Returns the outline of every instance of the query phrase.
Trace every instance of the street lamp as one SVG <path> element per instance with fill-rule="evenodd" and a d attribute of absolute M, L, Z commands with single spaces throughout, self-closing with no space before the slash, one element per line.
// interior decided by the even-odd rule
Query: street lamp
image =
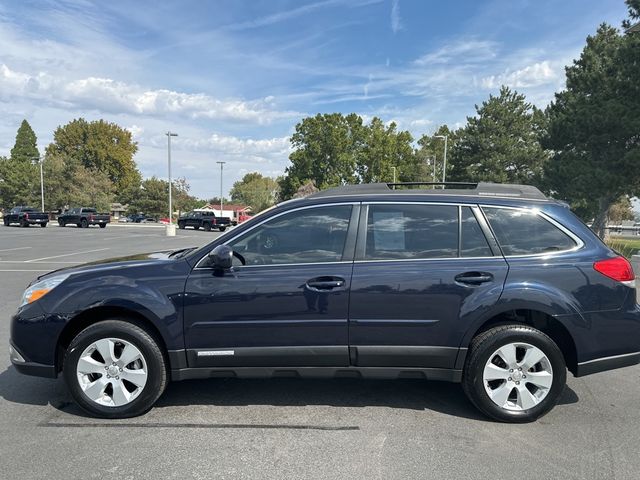
<path fill-rule="evenodd" d="M 171 164 L 171 137 L 178 137 L 177 133 L 170 132 L 169 130 L 166 134 L 168 139 L 168 172 L 169 194 L 169 225 L 173 224 L 172 223 L 172 187 Z"/>
<path fill-rule="evenodd" d="M 226 162 L 224 161 L 217 161 L 216 163 L 220 164 L 221 171 L 220 182 L 220 215 L 222 218 L 223 214 L 223 167 Z"/>
<path fill-rule="evenodd" d="M 446 172 L 447 150 L 447 146 L 448 136 L 446 135 L 434 135 L 434 137 L 432 138 L 444 139 L 444 149 L 443 168 L 442 181 L 443 183 L 442 188 L 444 189 L 445 187 L 444 182 L 445 184 L 446 178 Z"/>
<path fill-rule="evenodd" d="M 43 165 L 44 157 L 43 157 L 37 156 L 39 157 L 34 157 L 30 160 L 33 162 L 37 162 L 39 164 L 40 172 L 40 177 L 41 197 L 41 211 L 44 212 L 44 194 L 43 173 Z"/>
<path fill-rule="evenodd" d="M 393 182 L 395 185 L 396 181 L 396 166 L 391 166 L 391 167 L 393 170 Z"/>

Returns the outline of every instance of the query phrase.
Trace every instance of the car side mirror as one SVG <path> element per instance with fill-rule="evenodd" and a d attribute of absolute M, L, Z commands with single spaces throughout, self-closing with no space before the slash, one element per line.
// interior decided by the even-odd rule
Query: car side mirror
<path fill-rule="evenodd" d="M 232 267 L 233 255 L 233 249 L 226 245 L 218 245 L 208 255 L 212 263 L 215 268 L 223 270 L 227 270 Z"/>

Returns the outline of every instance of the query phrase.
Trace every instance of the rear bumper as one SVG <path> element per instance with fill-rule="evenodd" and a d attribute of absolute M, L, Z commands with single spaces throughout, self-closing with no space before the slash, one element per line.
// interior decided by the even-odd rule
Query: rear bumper
<path fill-rule="evenodd" d="M 605 371 L 640 364 L 640 352 L 634 352 L 630 353 L 600 358 L 578 363 L 575 377 L 579 377 Z"/>

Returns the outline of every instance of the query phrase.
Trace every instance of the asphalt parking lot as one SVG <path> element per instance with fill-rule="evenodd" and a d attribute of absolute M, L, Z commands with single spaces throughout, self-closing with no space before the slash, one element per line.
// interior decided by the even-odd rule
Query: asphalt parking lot
<path fill-rule="evenodd" d="M 419 381 L 312 380 L 202 380 L 171 384 L 155 408 L 145 415 L 131 420 L 104 421 L 88 417 L 73 404 L 62 380 L 52 380 L 19 375 L 10 365 L 8 354 L 9 321 L 29 280 L 47 271 L 96 259 L 157 250 L 205 244 L 219 233 L 181 230 L 176 237 L 164 237 L 164 229 L 148 225 L 82 229 L 51 226 L 44 228 L 0 227 L 0 477 L 27 479 L 150 478 L 355 479 L 474 478 L 581 479 L 637 479 L 640 471 L 640 366 L 577 379 L 570 377 L 560 404 L 548 415 L 534 424 L 510 425 L 494 423 L 481 416 L 465 398 L 459 385 Z"/>

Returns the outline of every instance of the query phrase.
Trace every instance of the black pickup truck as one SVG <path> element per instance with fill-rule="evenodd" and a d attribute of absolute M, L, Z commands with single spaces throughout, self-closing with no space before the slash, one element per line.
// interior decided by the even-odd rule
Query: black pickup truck
<path fill-rule="evenodd" d="M 27 227 L 31 225 L 39 225 L 42 227 L 46 227 L 49 220 L 49 215 L 31 207 L 22 206 L 18 206 L 13 208 L 3 216 L 3 221 L 5 226 L 9 226 L 11 224 L 18 224 L 22 227 Z"/>
<path fill-rule="evenodd" d="M 205 231 L 209 231 L 212 229 L 217 229 L 222 233 L 227 227 L 231 226 L 231 219 L 228 217 L 221 217 L 217 216 L 211 211 L 197 211 L 191 211 L 183 215 L 178 218 L 178 227 L 183 230 L 187 227 L 192 227 L 196 230 L 202 227 Z"/>
<path fill-rule="evenodd" d="M 90 225 L 98 225 L 102 228 L 105 228 L 110 221 L 110 215 L 107 213 L 98 213 L 95 208 L 79 207 L 68 210 L 58 217 L 58 222 L 61 227 L 65 227 L 66 225 L 73 224 L 80 228 L 86 228 Z"/>

